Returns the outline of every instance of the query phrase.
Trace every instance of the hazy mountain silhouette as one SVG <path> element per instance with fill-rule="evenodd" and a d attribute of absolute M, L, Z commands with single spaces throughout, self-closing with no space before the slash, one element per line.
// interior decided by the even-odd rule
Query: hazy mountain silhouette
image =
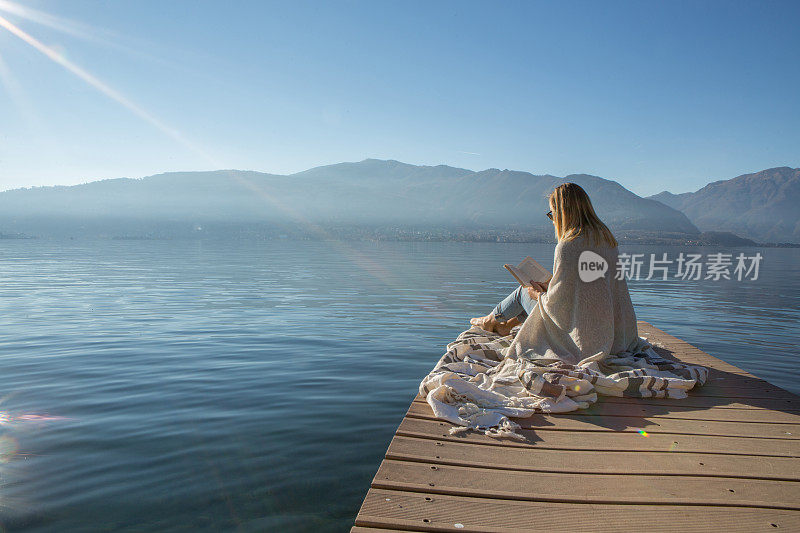
<path fill-rule="evenodd" d="M 667 191 L 648 197 L 683 212 L 703 231 L 729 231 L 741 236 L 762 241 L 800 243 L 800 168 L 778 167 L 754 173 L 742 175 L 732 179 L 713 182 L 693 193 L 673 194 Z"/>
<path fill-rule="evenodd" d="M 322 166 L 287 176 L 235 170 L 167 173 L 139 179 L 110 179 L 73 186 L 37 187 L 0 192 L 0 231 L 46 236 L 162 234 L 180 236 L 207 226 L 244 227 L 251 224 L 297 227 L 357 225 L 392 225 L 416 227 L 523 228 L 552 237 L 552 225 L 544 214 L 549 210 L 545 197 L 559 184 L 569 180 L 581 184 L 590 195 L 599 214 L 616 232 L 658 234 L 696 235 L 700 232 L 684 214 L 660 202 L 637 196 L 614 181 L 583 174 L 561 177 L 495 169 L 478 172 L 446 166 L 415 166 L 396 161 L 368 159 L 360 162 Z"/>

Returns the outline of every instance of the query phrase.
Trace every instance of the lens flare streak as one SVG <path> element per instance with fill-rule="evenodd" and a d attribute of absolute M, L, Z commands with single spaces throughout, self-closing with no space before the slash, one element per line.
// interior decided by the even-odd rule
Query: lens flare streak
<path fill-rule="evenodd" d="M 15 422 L 42 421 L 46 421 L 67 420 L 66 417 L 32 414 L 11 415 L 10 413 L 4 411 L 0 411 L 0 426 L 4 426 L 9 425 Z"/>
<path fill-rule="evenodd" d="M 47 57 L 103 94 L 121 105 L 172 138 L 191 150 L 199 153 L 207 159 L 205 154 L 186 139 L 176 130 L 168 126 L 160 120 L 93 75 L 69 60 L 56 50 L 46 45 L 0 15 L 0 26 L 8 31 Z"/>

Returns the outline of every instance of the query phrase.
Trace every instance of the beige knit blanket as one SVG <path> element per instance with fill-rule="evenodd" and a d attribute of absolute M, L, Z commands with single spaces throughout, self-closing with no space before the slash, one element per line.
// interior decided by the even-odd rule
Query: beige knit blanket
<path fill-rule="evenodd" d="M 420 394 L 426 398 L 436 417 L 468 429 L 478 430 L 492 436 L 521 437 L 516 431 L 520 426 L 511 418 L 525 418 L 537 412 L 560 413 L 586 408 L 597 401 L 599 395 L 641 398 L 685 398 L 689 389 L 706 382 L 708 368 L 662 359 L 643 338 L 638 351 L 617 354 L 600 361 L 590 361 L 576 365 L 560 362 L 540 363 L 523 359 L 506 358 L 503 354 L 511 344 L 515 332 L 505 337 L 473 327 L 458 336 L 420 386 Z M 452 428 L 451 433 L 458 433 L 460 428 Z"/>

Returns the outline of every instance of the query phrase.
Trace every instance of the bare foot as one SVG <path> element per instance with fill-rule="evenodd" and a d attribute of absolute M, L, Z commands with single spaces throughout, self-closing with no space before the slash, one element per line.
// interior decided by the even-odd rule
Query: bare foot
<path fill-rule="evenodd" d="M 510 334 L 512 328 L 521 323 L 518 318 L 514 317 L 504 322 L 499 322 L 496 324 L 495 331 L 502 336 L 506 336 Z"/>
<path fill-rule="evenodd" d="M 493 332 L 498 323 L 495 318 L 493 313 L 491 313 L 483 317 L 471 318 L 469 323 L 490 332 Z"/>

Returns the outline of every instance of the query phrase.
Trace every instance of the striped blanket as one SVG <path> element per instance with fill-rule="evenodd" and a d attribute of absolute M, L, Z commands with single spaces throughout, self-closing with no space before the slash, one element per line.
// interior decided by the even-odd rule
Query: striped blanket
<path fill-rule="evenodd" d="M 674 361 L 659 356 L 645 338 L 640 338 L 636 351 L 616 354 L 597 359 L 590 357 L 574 365 L 559 361 L 547 362 L 504 356 L 520 326 L 504 337 L 473 326 L 459 335 L 429 374 L 420 384 L 420 394 L 426 398 L 436 417 L 460 426 L 450 430 L 453 434 L 473 429 L 491 436 L 520 438 L 519 425 L 510 418 L 525 418 L 537 412 L 560 413 L 586 408 L 597 401 L 598 395 L 640 398 L 685 398 L 689 389 L 706 383 L 708 368 Z"/>

